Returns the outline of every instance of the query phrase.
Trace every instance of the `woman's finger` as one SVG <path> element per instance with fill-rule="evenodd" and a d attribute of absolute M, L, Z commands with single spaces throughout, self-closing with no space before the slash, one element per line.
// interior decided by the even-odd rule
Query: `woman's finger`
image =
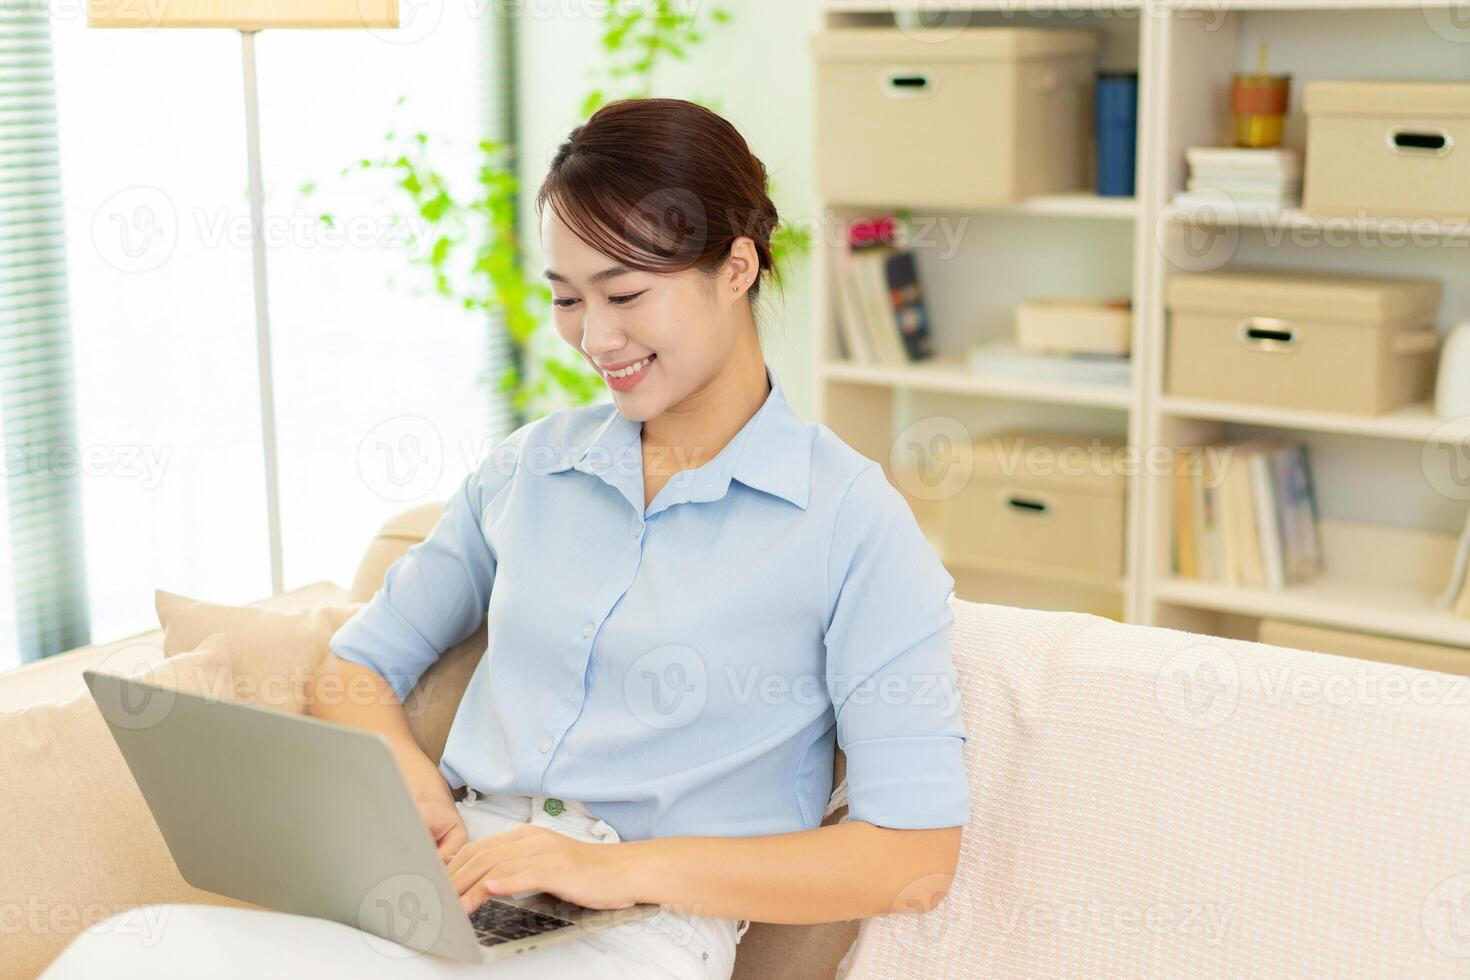
<path fill-rule="evenodd" d="M 451 826 L 440 839 L 438 843 L 438 851 L 445 862 L 449 862 L 468 842 L 467 829 L 462 821 Z"/>
<path fill-rule="evenodd" d="M 520 892 L 544 890 L 540 883 L 540 872 L 525 861 L 503 863 L 484 875 L 474 880 L 470 888 L 460 896 L 467 915 L 492 896 L 516 894 Z"/>

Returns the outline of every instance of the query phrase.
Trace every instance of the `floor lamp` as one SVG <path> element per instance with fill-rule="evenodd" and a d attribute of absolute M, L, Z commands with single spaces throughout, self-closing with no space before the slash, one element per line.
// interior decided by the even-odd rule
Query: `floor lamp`
<path fill-rule="evenodd" d="M 131 0 L 92 0 L 88 5 L 88 26 L 94 28 L 225 28 L 240 31 L 242 45 L 246 140 L 252 239 L 253 295 L 257 341 L 259 392 L 264 455 L 272 594 L 284 592 L 282 526 L 280 509 L 274 396 L 263 206 L 258 95 L 256 76 L 255 35 L 266 28 L 382 29 L 399 27 L 398 0 L 167 0 L 157 8 Z"/>

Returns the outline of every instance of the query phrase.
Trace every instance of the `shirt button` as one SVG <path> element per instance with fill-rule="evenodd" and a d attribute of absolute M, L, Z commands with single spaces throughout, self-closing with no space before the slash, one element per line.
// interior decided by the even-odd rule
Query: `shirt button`
<path fill-rule="evenodd" d="M 585 637 L 590 637 L 594 631 L 596 625 L 590 622 L 585 624 L 582 629 L 582 635 Z"/>
<path fill-rule="evenodd" d="M 548 798 L 544 801 L 543 808 L 546 813 L 554 817 L 560 815 L 564 810 L 564 802 L 555 798 Z"/>
<path fill-rule="evenodd" d="M 551 740 L 545 740 L 539 745 L 539 749 L 543 754 L 549 751 L 551 747 Z"/>
<path fill-rule="evenodd" d="M 644 525 L 640 524 L 633 527 L 632 536 L 635 538 L 639 538 L 643 535 Z"/>

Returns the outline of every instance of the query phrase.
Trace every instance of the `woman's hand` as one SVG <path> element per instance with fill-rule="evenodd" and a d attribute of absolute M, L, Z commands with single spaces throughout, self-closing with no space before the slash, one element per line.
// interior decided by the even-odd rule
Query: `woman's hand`
<path fill-rule="evenodd" d="M 480 906 L 488 897 L 542 890 L 590 909 L 624 909 L 636 903 L 628 843 L 587 843 L 538 825 L 526 824 L 506 832 L 477 840 L 461 847 L 447 868 L 467 914 Z"/>
<path fill-rule="evenodd" d="M 415 793 L 415 802 L 443 860 L 449 861 L 469 842 L 467 829 L 452 798 L 446 790 L 442 793 Z"/>

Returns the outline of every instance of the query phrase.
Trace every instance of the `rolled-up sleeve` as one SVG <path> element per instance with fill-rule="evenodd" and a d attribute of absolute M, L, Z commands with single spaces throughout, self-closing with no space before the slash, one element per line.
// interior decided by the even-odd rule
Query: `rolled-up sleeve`
<path fill-rule="evenodd" d="M 338 657 L 372 668 L 388 683 L 402 703 L 424 673 L 445 650 L 469 636 L 483 622 L 498 565 L 482 529 L 482 516 L 489 500 L 505 481 L 494 478 L 493 456 L 466 477 L 447 500 L 442 515 L 429 534 L 388 567 L 382 588 L 329 639 L 329 647 Z"/>
<path fill-rule="evenodd" d="M 876 463 L 854 477 L 836 514 L 828 571 L 831 616 L 825 632 L 827 683 L 836 715 L 837 740 L 846 755 L 849 817 L 883 827 L 913 829 L 962 825 L 968 822 L 970 795 L 964 764 L 965 729 L 948 635 L 955 616 L 947 601 L 955 583 L 929 544 L 904 497 L 891 486 Z"/>

